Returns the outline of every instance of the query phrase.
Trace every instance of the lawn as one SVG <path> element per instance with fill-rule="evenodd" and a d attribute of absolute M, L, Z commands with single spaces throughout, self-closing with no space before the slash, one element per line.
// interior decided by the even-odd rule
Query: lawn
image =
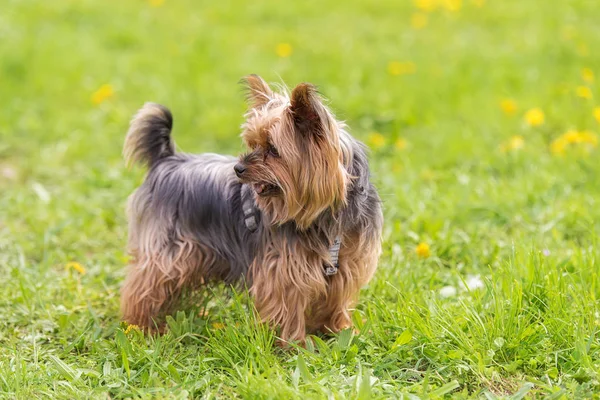
<path fill-rule="evenodd" d="M 4 0 L 0 14 L 0 322 L 0 398 L 254 398 L 400 398 L 413 399 L 458 398 L 589 398 L 600 395 L 600 170 L 598 140 L 600 129 L 600 10 L 593 0 L 414 0 L 265 2 L 225 1 Z M 279 349 L 273 332 L 257 323 L 247 293 L 217 286 L 196 294 L 171 321 L 164 336 L 148 336 L 119 321 L 119 291 L 127 264 L 125 201 L 144 176 L 143 169 L 126 170 L 120 153 L 130 117 L 147 100 L 170 106 L 175 118 L 174 138 L 183 151 L 239 153 L 242 149 L 239 133 L 245 107 L 240 77 L 255 72 L 271 82 L 314 82 L 329 100 L 332 108 L 371 149 L 372 172 L 385 206 L 384 249 L 375 278 L 363 291 L 353 315 L 355 327 L 332 337 L 312 337 L 305 348 Z"/>

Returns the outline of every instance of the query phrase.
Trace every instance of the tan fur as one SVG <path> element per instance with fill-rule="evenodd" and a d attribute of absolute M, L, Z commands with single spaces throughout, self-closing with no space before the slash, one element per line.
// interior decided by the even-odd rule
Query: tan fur
<path fill-rule="evenodd" d="M 137 202 L 141 199 L 133 194 L 128 204 L 128 213 L 130 217 L 130 226 L 128 251 L 131 257 L 129 272 L 121 291 L 121 312 L 125 321 L 146 328 L 153 328 L 163 322 L 159 319 L 171 310 L 183 289 L 197 287 L 204 282 L 203 269 L 215 263 L 215 258 L 209 250 L 180 234 L 174 242 L 169 236 L 169 229 L 174 229 L 171 224 L 163 222 L 157 217 L 145 215 L 141 209 L 144 205 Z M 134 216 L 142 217 L 136 220 Z"/>
<path fill-rule="evenodd" d="M 283 197 L 263 199 L 257 199 L 262 209 L 270 216 L 272 223 L 281 224 L 293 220 L 300 229 L 307 229 L 321 213 L 328 209 L 334 210 L 345 204 L 347 187 L 350 181 L 344 163 L 347 158 L 336 132 L 338 123 L 322 103 L 320 98 L 312 85 L 300 84 L 292 91 L 290 99 L 285 95 L 269 93 L 262 85 L 255 83 L 251 91 L 257 98 L 263 99 L 270 95 L 270 100 L 260 102 L 258 107 L 252 108 L 246 115 L 247 120 L 243 127 L 242 137 L 249 149 L 262 156 L 270 142 L 277 148 L 282 157 L 274 159 L 257 157 L 255 162 L 248 163 L 248 180 L 254 180 L 275 183 L 283 189 Z M 314 115 L 307 116 L 320 122 L 319 132 L 306 132 L 306 136 L 314 134 L 314 138 L 299 138 L 293 125 L 298 113 L 305 112 L 309 107 Z"/>
<path fill-rule="evenodd" d="M 344 130 L 345 125 L 335 119 L 311 84 L 300 84 L 289 93 L 275 93 L 260 77 L 253 75 L 246 78 L 249 107 L 241 135 L 250 152 L 239 160 L 244 172 L 236 171 L 242 183 L 253 187 L 254 200 L 266 221 L 260 237 L 259 249 L 247 259 L 254 258 L 244 272 L 261 319 L 280 329 L 280 336 L 283 341 L 304 340 L 307 332 L 336 332 L 352 325 L 350 312 L 357 299 L 360 289 L 373 277 L 381 250 L 381 225 L 383 218 L 375 189 L 371 187 L 369 214 L 362 214 L 361 195 L 369 188 L 353 186 L 359 178 L 369 186 L 365 155 L 364 167 L 359 166 L 357 177 L 350 174 L 355 151 L 363 155 L 362 150 Z M 183 289 L 196 287 L 212 279 L 224 279 L 229 267 L 215 253 L 192 236 L 178 228 L 177 217 L 164 218 L 147 212 L 153 194 L 150 189 L 132 195 L 128 208 L 130 226 L 129 251 L 132 256 L 132 264 L 122 291 L 122 310 L 124 319 L 131 323 L 150 328 L 161 323 L 161 317 L 171 310 Z M 172 149 L 142 137 L 145 117 L 163 116 L 170 130 L 171 117 L 159 108 L 147 105 L 134 120 L 127 138 L 125 154 L 131 160 L 154 160 Z M 332 276 L 324 275 L 324 266 L 331 264 L 330 246 L 336 237 L 341 237 L 338 273 Z M 360 221 L 342 221 L 340 215 L 354 203 L 355 215 L 369 215 Z M 262 188 L 270 184 L 275 190 L 266 196 Z"/>
<path fill-rule="evenodd" d="M 307 317 L 308 321 L 307 326 L 309 332 L 319 331 L 324 333 L 337 332 L 352 325 L 351 321 L 350 310 L 357 300 L 360 289 L 370 281 L 377 267 L 377 263 L 381 252 L 380 237 L 364 237 L 357 233 L 343 238 L 344 245 L 340 252 L 340 267 L 337 274 L 331 277 L 325 294 L 314 299 L 311 304 Z"/>

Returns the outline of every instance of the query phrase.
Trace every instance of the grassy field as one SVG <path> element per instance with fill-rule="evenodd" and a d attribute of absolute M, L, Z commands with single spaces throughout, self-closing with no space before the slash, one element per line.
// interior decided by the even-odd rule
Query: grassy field
<path fill-rule="evenodd" d="M 600 393 L 600 249 L 600 170 L 598 140 L 600 129 L 600 8 L 591 0 L 415 0 L 268 2 L 222 1 L 4 0 L 0 18 L 0 398 L 127 398 L 404 398 L 409 399 L 464 398 L 590 398 Z M 143 170 L 126 171 L 120 153 L 129 118 L 146 100 L 168 104 L 175 116 L 175 137 L 180 148 L 192 152 L 212 151 L 236 154 L 243 148 L 238 137 L 245 107 L 239 78 L 255 72 L 272 82 L 316 82 L 340 118 L 347 120 L 354 135 L 370 144 L 373 175 L 383 197 L 386 218 L 384 249 L 376 277 L 364 290 L 354 315 L 355 329 L 332 337 L 313 337 L 306 349 L 280 350 L 271 331 L 257 324 L 248 295 L 220 286 L 199 294 L 194 304 L 173 317 L 166 335 L 152 338 L 120 323 L 118 303 L 126 263 L 124 201 L 143 178 Z"/>

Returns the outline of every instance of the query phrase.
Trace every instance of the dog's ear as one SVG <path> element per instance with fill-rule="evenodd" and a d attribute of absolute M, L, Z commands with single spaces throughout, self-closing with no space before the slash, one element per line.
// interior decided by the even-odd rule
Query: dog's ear
<path fill-rule="evenodd" d="M 248 104 L 251 108 L 255 108 L 260 107 L 264 105 L 273 98 L 273 93 L 271 89 L 267 83 L 258 75 L 253 74 L 247 76 L 242 80 L 247 90 L 247 94 L 246 96 Z"/>
<path fill-rule="evenodd" d="M 322 132 L 322 123 L 326 115 L 326 111 L 321 99 L 316 89 L 312 84 L 306 83 L 300 83 L 292 91 L 290 101 L 290 109 L 293 115 L 295 125 L 301 133 L 305 134 L 310 133 L 318 134 Z"/>

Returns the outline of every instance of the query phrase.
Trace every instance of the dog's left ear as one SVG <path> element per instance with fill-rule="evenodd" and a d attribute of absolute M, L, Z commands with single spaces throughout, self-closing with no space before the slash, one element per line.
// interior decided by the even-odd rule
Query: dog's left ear
<path fill-rule="evenodd" d="M 258 75 L 253 74 L 245 77 L 242 81 L 245 85 L 248 91 L 247 96 L 247 100 L 250 107 L 253 108 L 261 107 L 270 101 L 274 96 L 272 91 L 268 84 Z"/>
<path fill-rule="evenodd" d="M 303 134 L 312 133 L 318 134 L 322 132 L 322 126 L 323 120 L 326 116 L 326 111 L 321 99 L 314 85 L 307 83 L 301 83 L 294 88 L 290 97 L 290 110 L 292 111 L 295 125 Z"/>

